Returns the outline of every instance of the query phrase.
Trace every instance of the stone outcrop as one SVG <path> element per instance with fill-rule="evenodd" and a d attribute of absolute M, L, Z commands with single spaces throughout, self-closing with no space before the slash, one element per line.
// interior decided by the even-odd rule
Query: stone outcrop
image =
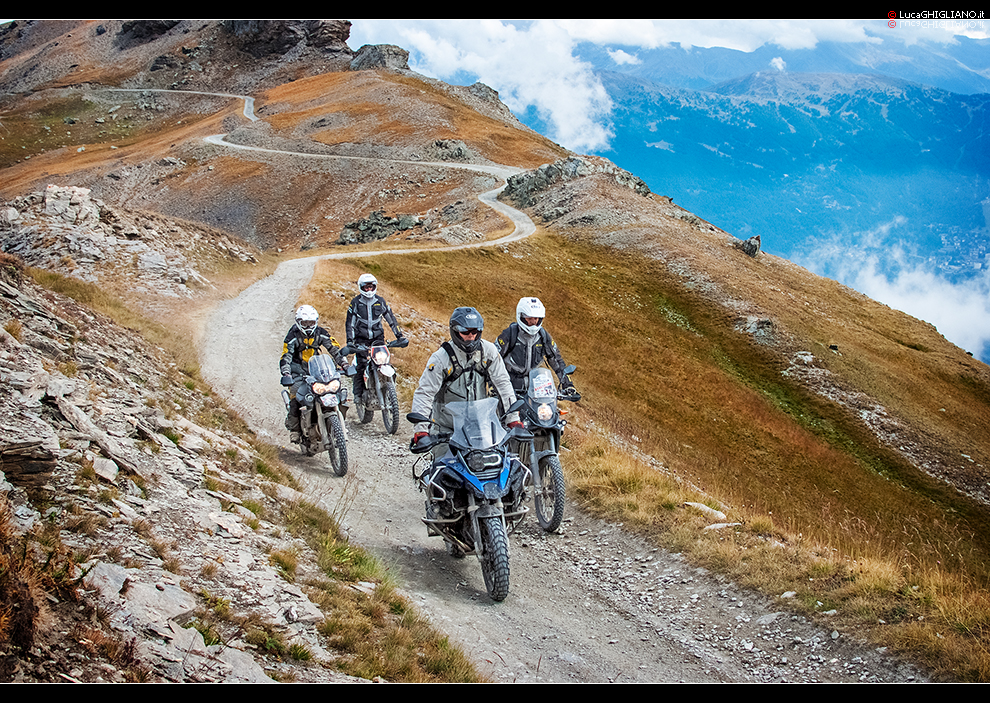
<path fill-rule="evenodd" d="M 374 70 L 379 69 L 402 70 L 409 70 L 408 61 L 409 51 L 394 45 L 364 45 L 358 51 L 351 63 L 351 70 Z"/>
<path fill-rule="evenodd" d="M 603 158 L 590 156 L 573 156 L 520 174 L 515 175 L 509 178 L 505 189 L 500 197 L 514 202 L 518 207 L 525 208 L 533 206 L 536 202 L 538 194 L 557 184 L 591 176 L 604 176 L 623 186 L 645 197 L 650 195 L 650 189 L 643 180 Z"/>
<path fill-rule="evenodd" d="M 46 189 L 11 201 L 0 209 L 0 247 L 5 252 L 18 255 L 31 266 L 48 269 L 93 283 L 112 281 L 117 286 L 175 297 L 192 297 L 196 286 L 209 286 L 210 270 L 227 260 L 255 263 L 255 253 L 247 246 L 209 228 L 187 223 L 179 224 L 160 215 L 114 208 L 92 197 L 88 189 L 50 185 Z M 217 244 L 222 254 L 217 256 Z"/>
<path fill-rule="evenodd" d="M 302 44 L 330 53 L 353 53 L 346 43 L 350 32 L 351 22 L 344 20 L 230 20 L 224 24 L 240 43 L 242 49 L 256 58 L 288 53 Z"/>
<path fill-rule="evenodd" d="M 324 616 L 298 585 L 287 580 L 270 562 L 271 550 L 296 550 L 299 543 L 263 518 L 279 512 L 281 501 L 301 501 L 303 494 L 261 478 L 254 468 L 262 460 L 244 438 L 216 422 L 207 428 L 199 418 L 221 419 L 227 411 L 175 368 L 163 352 L 100 315 L 17 276 L 16 258 L 0 256 L 0 557 L 14 545 L 45 545 L 68 568 L 66 598 L 38 598 L 25 583 L 0 582 L 0 612 L 15 598 L 18 613 L 29 613 L 40 623 L 55 621 L 68 640 L 41 638 L 46 628 L 18 627 L 16 642 L 0 633 L 0 680 L 46 680 L 50 672 L 63 672 L 66 680 L 131 681 L 139 670 L 144 680 L 270 682 L 263 653 L 245 643 L 247 629 L 230 623 L 220 642 L 204 639 L 204 618 L 210 604 L 222 603 L 239 622 L 262 624 L 290 643 L 303 647 L 318 661 L 332 659 L 315 629 Z M 127 655 L 111 660 L 86 652 L 93 642 L 112 643 Z M 316 666 L 310 673 L 322 682 L 338 676 Z"/>
<path fill-rule="evenodd" d="M 442 139 L 433 141 L 426 149 L 426 158 L 430 160 L 468 162 L 475 156 L 462 140 Z"/>
<path fill-rule="evenodd" d="M 756 235 L 745 240 L 735 243 L 736 246 L 747 255 L 755 258 L 759 253 L 761 249 L 761 242 L 760 235 Z"/>
<path fill-rule="evenodd" d="M 414 215 L 400 215 L 393 217 L 386 216 L 384 209 L 374 212 L 366 218 L 346 224 L 337 242 L 339 244 L 347 244 L 362 243 L 379 240 L 400 232 L 411 230 L 420 224 L 419 218 Z"/>

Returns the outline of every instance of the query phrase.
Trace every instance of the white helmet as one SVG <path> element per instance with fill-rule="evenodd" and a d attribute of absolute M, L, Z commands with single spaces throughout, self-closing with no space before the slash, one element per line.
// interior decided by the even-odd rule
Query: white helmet
<path fill-rule="evenodd" d="M 366 273 L 360 276 L 358 280 L 358 285 L 361 295 L 369 299 L 373 299 L 375 297 L 377 290 L 377 279 L 372 274 Z M 364 290 L 369 283 L 372 287 L 368 290 Z"/>
<path fill-rule="evenodd" d="M 315 308 L 309 305 L 303 305 L 297 309 L 295 317 L 295 322 L 298 329 L 306 336 L 312 336 L 317 326 L 319 319 L 319 315 Z"/>
<path fill-rule="evenodd" d="M 543 320 L 546 316 L 546 310 L 544 305 L 538 298 L 532 297 L 526 297 L 521 299 L 517 305 L 516 312 L 516 321 L 520 327 L 528 334 L 536 334 L 542 325 Z M 526 317 L 533 318 L 538 318 L 538 322 L 534 325 L 528 325 L 522 319 Z"/>

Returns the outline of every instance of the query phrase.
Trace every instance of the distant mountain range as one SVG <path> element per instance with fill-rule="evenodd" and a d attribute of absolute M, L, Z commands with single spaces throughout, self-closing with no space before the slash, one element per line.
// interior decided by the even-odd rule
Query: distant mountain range
<path fill-rule="evenodd" d="M 884 232 L 933 266 L 955 275 L 987 266 L 987 224 L 982 203 L 990 193 L 990 144 L 987 94 L 962 95 L 886 76 L 854 74 L 802 74 L 769 70 L 727 80 L 704 91 L 672 87 L 614 72 L 598 72 L 613 101 L 614 139 L 608 156 L 687 208 L 741 238 L 760 233 L 765 248 L 791 258 L 805 256 L 825 241 L 860 245 L 872 231 L 876 247 L 894 243 L 876 240 L 876 233 Z"/>

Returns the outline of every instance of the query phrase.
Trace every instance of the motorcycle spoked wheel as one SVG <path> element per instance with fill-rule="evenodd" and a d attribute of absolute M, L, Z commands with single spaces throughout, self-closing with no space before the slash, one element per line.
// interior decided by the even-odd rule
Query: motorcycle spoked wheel
<path fill-rule="evenodd" d="M 548 456 L 541 460 L 539 464 L 541 491 L 536 493 L 534 500 L 536 516 L 541 528 L 547 532 L 555 532 L 559 527 L 563 518 L 565 502 L 565 489 L 562 468 L 557 456 Z"/>
<path fill-rule="evenodd" d="M 395 434 L 398 428 L 399 420 L 399 408 L 396 389 L 394 384 L 390 383 L 384 387 L 384 406 L 382 412 L 383 420 L 387 434 Z"/>
<path fill-rule="evenodd" d="M 479 525 L 484 549 L 484 554 L 481 559 L 481 567 L 488 595 L 495 601 L 502 601 L 507 597 L 509 590 L 509 566 L 508 539 L 503 521 L 501 517 L 482 518 Z"/>
<path fill-rule="evenodd" d="M 331 465 L 334 473 L 338 476 L 345 476 L 348 470 L 348 459 L 345 434 L 344 429 L 339 416 L 335 413 L 331 414 L 328 413 L 324 418 L 328 435 L 330 439 L 330 445 L 328 449 Z"/>

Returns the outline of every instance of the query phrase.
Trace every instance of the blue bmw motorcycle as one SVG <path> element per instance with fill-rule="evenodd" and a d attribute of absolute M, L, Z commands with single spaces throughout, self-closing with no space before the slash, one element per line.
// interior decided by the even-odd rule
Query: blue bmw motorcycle
<path fill-rule="evenodd" d="M 488 594 L 495 601 L 503 601 L 509 593 L 509 535 L 529 511 L 523 504 L 527 499 L 532 474 L 507 447 L 510 439 L 526 441 L 533 435 L 524 429 L 505 430 L 498 414 L 498 400 L 492 397 L 481 400 L 449 403 L 446 407 L 453 419 L 454 433 L 429 435 L 410 447 L 414 454 L 432 453 L 434 459 L 420 475 L 413 473 L 426 497 L 426 516 L 423 520 L 430 535 L 443 537 L 450 555 L 457 558 L 473 554 L 478 556 Z M 413 423 L 429 422 L 429 418 L 411 412 L 406 418 Z M 508 410 L 512 413 L 522 407 L 521 399 Z"/>

